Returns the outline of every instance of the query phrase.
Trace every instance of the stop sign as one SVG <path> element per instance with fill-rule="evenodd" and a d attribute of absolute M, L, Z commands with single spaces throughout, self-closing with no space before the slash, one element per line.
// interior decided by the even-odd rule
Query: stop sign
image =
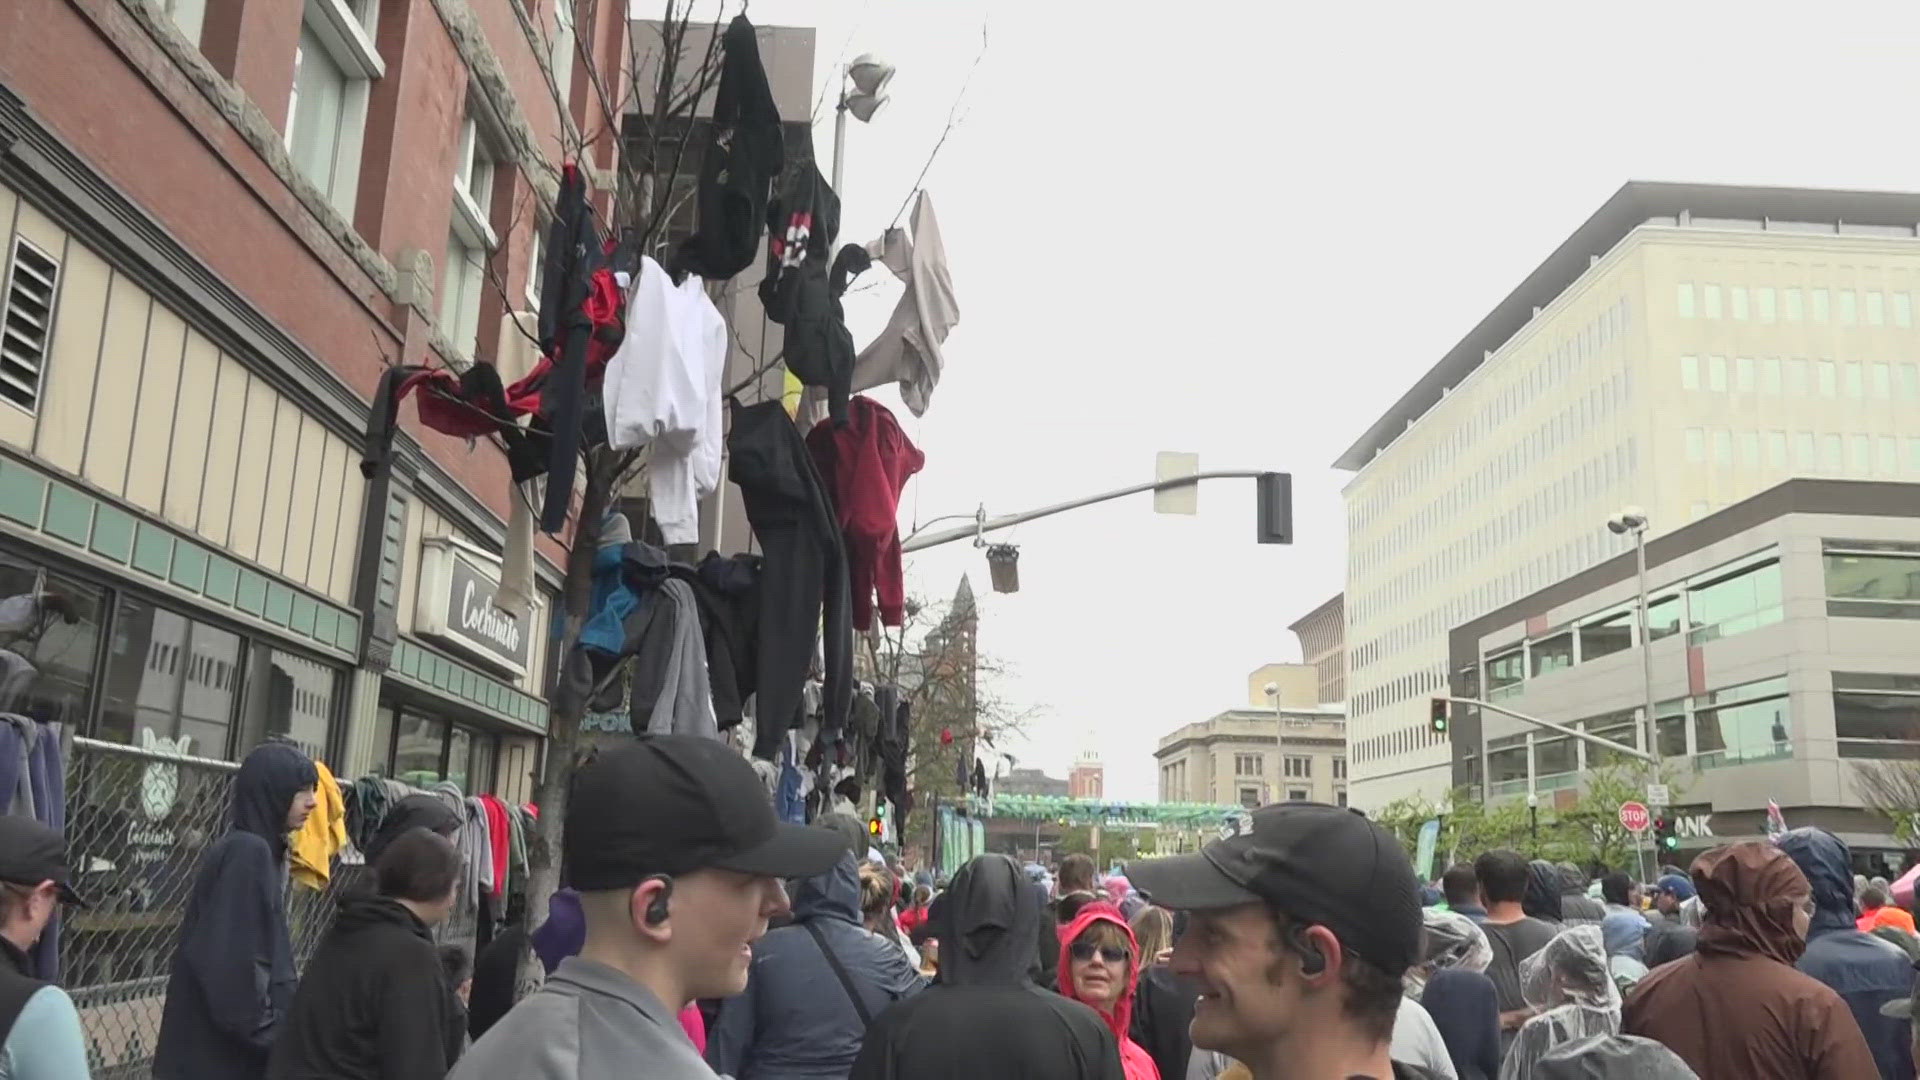
<path fill-rule="evenodd" d="M 1619 820 L 1623 827 L 1634 833 L 1646 832 L 1650 824 L 1650 812 L 1643 803 L 1636 801 L 1626 801 L 1621 804 L 1618 814 Z"/>

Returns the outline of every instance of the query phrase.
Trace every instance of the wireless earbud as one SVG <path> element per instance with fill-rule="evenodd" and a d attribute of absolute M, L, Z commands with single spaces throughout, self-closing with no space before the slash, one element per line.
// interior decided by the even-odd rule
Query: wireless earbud
<path fill-rule="evenodd" d="M 1307 937 L 1304 927 L 1296 925 L 1290 928 L 1290 936 L 1293 947 L 1300 957 L 1302 975 L 1308 977 L 1319 976 L 1325 972 L 1327 964 L 1326 956 L 1317 945 L 1313 944 Z"/>
<path fill-rule="evenodd" d="M 662 886 L 659 892 L 649 903 L 643 915 L 644 922 L 649 926 L 659 926 L 669 919 L 669 904 L 673 888 L 673 879 L 666 875 L 652 875 L 643 880 L 641 884 L 657 881 Z"/>

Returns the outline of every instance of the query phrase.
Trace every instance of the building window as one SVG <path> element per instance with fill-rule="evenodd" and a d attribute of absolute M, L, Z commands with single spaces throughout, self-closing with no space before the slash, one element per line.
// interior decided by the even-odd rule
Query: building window
<path fill-rule="evenodd" d="M 1574 781 L 1577 777 L 1579 766 L 1573 738 L 1566 736 L 1537 739 L 1534 748 L 1535 758 L 1536 786 L 1548 789 L 1571 786 L 1571 782 L 1545 783 L 1549 778 L 1562 778 L 1566 781 Z"/>
<path fill-rule="evenodd" d="M 1825 581 L 1829 615 L 1892 618 L 1920 618 L 1920 553 L 1873 552 L 1861 550 L 1834 550 L 1831 544 L 1824 555 Z"/>
<path fill-rule="evenodd" d="M 47 570 L 34 561 L 0 551 L 0 647 L 29 665 L 0 684 L 0 711 L 25 715 L 42 722 L 59 722 L 83 734 L 100 684 L 95 671 L 109 599 L 104 591 Z"/>
<path fill-rule="evenodd" d="M 1721 315 L 1721 300 L 1720 285 L 1709 283 L 1702 286 L 1702 313 L 1704 318 L 1711 319 L 1719 319 Z"/>
<path fill-rule="evenodd" d="M 162 0 L 161 6 L 185 39 L 196 48 L 199 47 L 205 12 L 205 0 Z"/>
<path fill-rule="evenodd" d="M 1911 328 L 1913 324 L 1911 296 L 1903 291 L 1892 293 L 1893 322 L 1896 327 L 1903 328 Z"/>
<path fill-rule="evenodd" d="M 1345 780 L 1347 777 L 1347 761 L 1345 757 L 1334 757 L 1332 760 L 1332 771 L 1333 779 L 1338 780 Z"/>
<path fill-rule="evenodd" d="M 1682 356 L 1680 360 L 1682 389 L 1690 391 L 1700 389 L 1700 380 L 1699 359 L 1695 356 Z"/>
<path fill-rule="evenodd" d="M 1755 389 L 1755 371 L 1754 360 L 1749 357 L 1738 357 L 1735 361 L 1735 390 L 1744 393 L 1752 393 Z"/>
<path fill-rule="evenodd" d="M 235 634 L 130 597 L 121 597 L 116 609 L 112 648 L 107 659 L 98 735 L 109 741 L 130 745 L 151 745 L 153 740 L 166 740 L 177 754 L 226 759 L 234 753 L 232 731 L 239 695 L 243 639 Z"/>
<path fill-rule="evenodd" d="M 1902 363 L 1898 365 L 1899 377 L 1899 395 L 1902 400 L 1913 400 L 1920 395 L 1920 368 L 1911 363 Z"/>
<path fill-rule="evenodd" d="M 1699 768 L 1791 757 L 1786 678 L 1780 677 L 1713 692 L 1702 696 L 1694 714 L 1695 755 Z"/>
<path fill-rule="evenodd" d="M 1862 371 L 1862 366 L 1859 362 L 1849 361 L 1844 364 L 1843 381 L 1845 397 L 1857 400 L 1864 397 L 1864 383 Z"/>
<path fill-rule="evenodd" d="M 1487 659 L 1487 683 L 1490 699 L 1513 695 L 1525 680 L 1525 660 L 1522 650 L 1516 649 L 1510 652 Z"/>
<path fill-rule="evenodd" d="M 1690 319 L 1695 317 L 1695 302 L 1692 282 L 1682 282 L 1677 284 L 1676 300 L 1679 318 Z"/>
<path fill-rule="evenodd" d="M 1797 288 L 1783 289 L 1782 298 L 1784 318 L 1788 321 L 1800 321 L 1803 317 L 1803 303 L 1801 290 Z"/>
<path fill-rule="evenodd" d="M 1533 676 L 1538 677 L 1547 673 L 1573 666 L 1573 637 L 1571 633 L 1563 633 L 1529 645 Z"/>
<path fill-rule="evenodd" d="M 1311 778 L 1311 757 L 1295 756 L 1288 755 L 1285 759 L 1285 776 L 1289 778 Z"/>
<path fill-rule="evenodd" d="M 1893 436 L 1879 436 L 1876 441 L 1877 449 L 1877 461 L 1876 474 L 1883 476 L 1892 476 L 1898 473 L 1898 442 Z"/>
<path fill-rule="evenodd" d="M 1835 672 L 1833 698 L 1838 752 L 1841 757 L 1920 759 L 1920 676 Z"/>
<path fill-rule="evenodd" d="M 1335 793 L 1336 805 L 1343 808 L 1348 807 L 1348 794 L 1346 788 L 1339 788 Z"/>
<path fill-rule="evenodd" d="M 383 64 L 371 40 L 377 4 L 372 0 L 353 5 L 342 0 L 310 0 L 306 7 L 295 55 L 295 68 L 285 127 L 285 145 L 294 166 L 345 218 L 352 219 L 357 193 L 361 148 L 370 83 L 384 74 Z"/>
<path fill-rule="evenodd" d="M 1884 324 L 1884 294 L 1879 291 L 1868 291 L 1866 295 L 1865 308 L 1867 324 L 1871 326 L 1880 326 Z"/>
<path fill-rule="evenodd" d="M 1239 787 L 1238 793 L 1239 801 L 1243 808 L 1252 809 L 1256 808 L 1260 805 L 1261 793 L 1259 787 L 1247 786 Z"/>
<path fill-rule="evenodd" d="M 1851 289 L 1838 290 L 1837 296 L 1838 300 L 1839 322 L 1843 325 L 1854 325 L 1858 322 L 1857 303 L 1857 293 Z"/>
<path fill-rule="evenodd" d="M 554 0 L 553 23 L 548 35 L 548 58 L 555 84 L 554 91 L 559 109 L 563 114 L 568 110 L 575 54 L 575 17 L 571 0 Z"/>
<path fill-rule="evenodd" d="M 1812 321 L 1824 323 L 1829 322 L 1829 295 L 1827 289 L 1812 289 L 1810 293 L 1810 304 Z"/>
<path fill-rule="evenodd" d="M 1809 362 L 1804 359 L 1789 359 L 1786 364 L 1786 392 L 1788 396 L 1802 398 L 1809 396 Z"/>
<path fill-rule="evenodd" d="M 1831 475 L 1840 475 L 1844 473 L 1843 439 L 1839 434 L 1828 433 L 1821 436 L 1821 469 Z"/>
<path fill-rule="evenodd" d="M 1722 356 L 1709 356 L 1707 364 L 1708 389 L 1715 392 L 1725 392 L 1727 388 L 1727 367 L 1726 358 Z"/>
<path fill-rule="evenodd" d="M 1782 382 L 1781 361 L 1777 358 L 1763 358 L 1760 363 L 1761 376 L 1760 381 L 1761 393 L 1768 395 L 1779 395 L 1782 390 Z"/>
<path fill-rule="evenodd" d="M 1736 320 L 1744 321 L 1749 318 L 1748 301 L 1748 292 L 1745 287 L 1737 286 L 1731 286 L 1729 292 L 1731 317 Z"/>
<path fill-rule="evenodd" d="M 1259 754 L 1236 754 L 1234 758 L 1235 772 L 1236 776 L 1260 776 L 1262 771 Z"/>
<path fill-rule="evenodd" d="M 1301 788 L 1288 788 L 1288 801 L 1303 802 L 1310 800 L 1310 794 L 1307 789 Z"/>
<path fill-rule="evenodd" d="M 488 280 L 486 267 L 498 240 L 486 214 L 492 202 L 494 166 L 477 123 L 470 115 L 463 125 L 453 192 L 453 208 L 440 301 L 439 326 L 443 338 L 465 357 L 472 357 L 476 349 L 481 297 Z"/>
<path fill-rule="evenodd" d="M 542 229 L 537 221 L 530 235 L 526 265 L 526 277 L 524 293 L 528 306 L 527 310 L 538 313 L 539 307 L 543 274 L 542 259 Z"/>
<path fill-rule="evenodd" d="M 1705 431 L 1700 428 L 1687 428 L 1684 432 L 1685 454 L 1687 462 L 1696 464 L 1704 463 L 1706 454 L 1705 447 Z"/>
<path fill-rule="evenodd" d="M 1732 450 L 1731 433 L 1726 430 L 1716 430 L 1712 433 L 1713 453 L 1714 463 L 1723 466 L 1732 464 Z"/>
<path fill-rule="evenodd" d="M 1680 628 L 1681 608 L 1680 598 L 1676 593 L 1651 599 L 1648 606 L 1649 637 L 1655 642 L 1678 633 Z"/>
<path fill-rule="evenodd" d="M 1781 581 L 1779 563 L 1775 560 L 1770 560 L 1688 590 L 1689 624 L 1689 644 L 1696 645 L 1741 633 L 1778 621 L 1781 617 Z"/>
<path fill-rule="evenodd" d="M 1635 711 L 1628 710 L 1588 719 L 1582 723 L 1583 729 L 1597 737 L 1606 739 L 1614 743 L 1637 749 L 1640 745 L 1638 720 Z M 1607 765 L 1627 763 L 1636 760 L 1622 752 L 1587 743 L 1585 751 L 1588 768 L 1599 768 Z"/>
<path fill-rule="evenodd" d="M 341 684 L 344 678 L 340 670 L 263 644 L 256 644 L 249 650 L 247 686 L 242 728 L 242 746 L 251 747 L 271 735 L 293 740 L 310 758 L 330 759 L 334 720 L 345 697 Z"/>
<path fill-rule="evenodd" d="M 1617 609 L 1582 622 L 1578 630 L 1581 663 L 1626 650 L 1631 647 L 1636 613 L 1631 609 Z"/>
<path fill-rule="evenodd" d="M 439 781 L 444 775 L 442 763 L 450 724 L 446 722 L 412 713 L 402 713 L 397 728 L 397 735 L 392 757 L 392 777 L 406 783 L 423 787 Z"/>
<path fill-rule="evenodd" d="M 1836 363 L 1830 360 L 1820 360 L 1816 366 L 1819 397 L 1836 397 L 1837 391 Z"/>
<path fill-rule="evenodd" d="M 1767 433 L 1768 459 L 1769 466 L 1776 469 L 1785 469 L 1788 465 L 1788 455 L 1787 434 L 1783 431 L 1772 431 Z"/>
<path fill-rule="evenodd" d="M 1756 287 L 1755 294 L 1756 308 L 1759 319 L 1764 322 L 1774 322 L 1776 315 L 1775 290 L 1771 287 Z"/>

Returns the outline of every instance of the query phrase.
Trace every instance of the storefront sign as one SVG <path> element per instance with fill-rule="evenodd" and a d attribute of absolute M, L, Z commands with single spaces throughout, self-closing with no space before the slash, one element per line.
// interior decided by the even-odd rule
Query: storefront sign
<path fill-rule="evenodd" d="M 500 581 L 487 558 L 441 538 L 421 542 L 421 586 L 416 613 L 416 630 L 492 666 L 525 676 L 530 662 L 531 628 L 495 604 Z"/>

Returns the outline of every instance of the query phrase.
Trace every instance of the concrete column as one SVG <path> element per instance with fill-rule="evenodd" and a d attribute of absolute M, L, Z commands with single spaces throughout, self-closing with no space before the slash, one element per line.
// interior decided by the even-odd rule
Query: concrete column
<path fill-rule="evenodd" d="M 349 777 L 363 776 L 373 768 L 377 749 L 374 738 L 381 683 L 380 674 L 356 668 L 352 673 L 347 716 L 348 727 L 343 769 L 337 775 Z"/>

